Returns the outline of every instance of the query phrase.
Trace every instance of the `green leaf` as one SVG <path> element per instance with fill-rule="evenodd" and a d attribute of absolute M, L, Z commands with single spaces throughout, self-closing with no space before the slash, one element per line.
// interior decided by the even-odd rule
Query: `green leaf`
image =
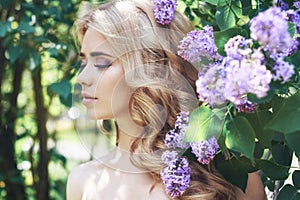
<path fill-rule="evenodd" d="M 223 128 L 224 121 L 225 115 L 223 110 L 221 109 L 217 109 L 211 110 L 209 107 L 205 106 L 201 106 L 191 112 L 189 123 L 184 136 L 184 142 L 196 142 L 208 139 L 214 136 L 215 136 L 217 139 L 220 134 Z"/>
<path fill-rule="evenodd" d="M 273 138 L 274 132 L 274 131 L 269 130 L 265 130 L 264 127 L 270 120 L 272 117 L 272 113 L 268 110 L 261 110 L 263 111 L 258 111 L 254 113 L 250 113 L 246 115 L 246 117 L 249 121 L 255 132 L 255 135 L 258 140 L 264 145 L 268 147 L 272 146 L 271 145 L 271 139 Z"/>
<path fill-rule="evenodd" d="M 288 32 L 289 32 L 291 37 L 293 37 L 297 32 L 296 25 L 294 23 L 290 22 L 288 22 Z"/>
<path fill-rule="evenodd" d="M 300 67 L 300 52 L 299 49 L 296 53 L 291 56 L 292 63 L 296 66 Z"/>
<path fill-rule="evenodd" d="M 17 30 L 27 34 L 32 33 L 36 32 L 35 31 L 35 27 L 29 24 L 29 22 L 26 18 L 25 20 L 22 20 L 19 25 L 17 29 Z"/>
<path fill-rule="evenodd" d="M 239 116 L 238 116 L 228 123 L 227 126 L 226 138 L 225 143 L 228 148 L 241 153 L 253 161 L 253 157 L 255 145 L 255 136 L 254 138 L 255 133 L 253 129 L 248 121 L 245 117 Z"/>
<path fill-rule="evenodd" d="M 216 21 L 220 29 L 221 30 L 225 30 L 229 28 L 234 27 L 236 23 L 236 18 L 239 18 L 242 14 L 242 6 L 241 1 L 237 0 L 220 0 L 218 3 L 217 11 L 215 15 L 216 17 Z"/>
<path fill-rule="evenodd" d="M 284 98 L 280 97 L 276 95 L 272 98 L 272 103 L 271 101 L 272 107 L 272 112 L 275 114 L 279 111 L 284 102 Z"/>
<path fill-rule="evenodd" d="M 245 15 L 247 16 L 242 15 L 242 17 L 241 15 L 237 23 L 238 26 L 243 26 L 249 23 L 250 19 L 249 16 Z"/>
<path fill-rule="evenodd" d="M 263 172 L 266 176 L 274 180 L 285 180 L 289 175 L 289 167 L 284 166 L 280 165 L 277 164 L 269 160 L 257 159 L 255 159 L 255 161 L 257 165 Z"/>
<path fill-rule="evenodd" d="M 202 0 L 202 2 L 206 2 L 216 6 L 218 4 L 219 0 Z"/>
<path fill-rule="evenodd" d="M 300 170 L 297 170 L 293 172 L 292 177 L 294 187 L 298 189 L 299 191 L 300 187 Z"/>
<path fill-rule="evenodd" d="M 291 165 L 293 152 L 291 150 L 286 144 L 278 143 L 276 143 L 272 145 L 272 154 L 274 159 L 276 163 L 281 164 L 279 165 L 289 166 Z"/>
<path fill-rule="evenodd" d="M 282 188 L 278 194 L 277 198 L 275 199 L 280 200 L 299 200 L 300 198 L 300 194 L 298 193 L 296 188 L 289 184 L 286 185 Z"/>
<path fill-rule="evenodd" d="M 222 6 L 219 10 L 218 9 L 215 15 L 216 19 L 216 21 L 220 29 L 221 30 L 225 30 L 235 26 L 236 22 L 235 16 L 233 12 L 230 11 L 230 7 L 226 6 Z"/>
<path fill-rule="evenodd" d="M 214 32 L 214 37 L 215 43 L 218 49 L 218 51 L 221 55 L 225 55 L 224 46 L 230 38 L 235 37 L 233 36 L 240 35 L 246 37 L 247 37 L 247 32 L 244 30 L 240 28 L 231 28 L 224 31 Z"/>
<path fill-rule="evenodd" d="M 54 83 L 49 86 L 52 91 L 56 93 L 61 97 L 66 100 L 71 92 L 72 87 L 70 82 L 66 80 L 63 80 L 63 81 L 56 83 Z"/>
<path fill-rule="evenodd" d="M 8 48 L 9 60 L 11 64 L 14 64 L 17 59 L 21 56 L 22 52 L 22 48 L 19 46 L 11 46 Z"/>
<path fill-rule="evenodd" d="M 2 22 L 1 20 L 0 25 L 0 37 L 4 37 L 5 36 L 7 31 L 10 30 L 11 22 Z"/>
<path fill-rule="evenodd" d="M 247 184 L 248 177 L 248 173 L 244 168 L 243 163 L 236 158 L 234 156 L 233 158 L 229 160 L 225 160 L 223 156 L 221 154 L 217 154 L 214 159 L 214 163 L 217 169 L 222 175 L 224 178 L 234 185 L 238 186 L 240 188 L 244 191 L 245 191 Z"/>
<path fill-rule="evenodd" d="M 287 143 L 295 152 L 295 153 L 299 159 L 300 157 L 300 147 L 299 143 L 300 139 L 300 131 L 298 131 L 293 133 L 287 134 L 284 135 L 284 136 Z"/>
<path fill-rule="evenodd" d="M 275 116 L 266 126 L 267 129 L 269 129 L 281 132 L 285 134 L 294 133 L 292 132 L 299 131 L 300 129 L 300 93 L 297 93 L 285 100 L 282 106 L 278 112 Z"/>

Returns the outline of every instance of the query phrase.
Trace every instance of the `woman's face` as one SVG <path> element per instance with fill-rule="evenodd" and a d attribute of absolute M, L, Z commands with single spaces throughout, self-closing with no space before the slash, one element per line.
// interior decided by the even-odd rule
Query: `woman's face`
<path fill-rule="evenodd" d="M 92 28 L 88 28 L 84 36 L 80 54 L 82 61 L 82 72 L 78 75 L 77 80 L 82 87 L 83 104 L 87 107 L 87 116 L 92 119 L 111 119 L 124 113 L 128 113 L 128 103 L 130 96 L 130 91 L 124 80 L 124 74 L 123 67 L 118 59 L 114 56 L 111 48 L 104 36 Z"/>

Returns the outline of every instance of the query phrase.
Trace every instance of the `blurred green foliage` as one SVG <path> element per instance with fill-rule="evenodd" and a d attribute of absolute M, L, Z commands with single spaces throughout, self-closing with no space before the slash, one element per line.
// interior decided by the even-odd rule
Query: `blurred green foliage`
<path fill-rule="evenodd" d="M 56 130 L 49 130 L 47 123 L 58 118 L 67 107 L 72 105 L 72 91 L 71 82 L 77 70 L 78 64 L 77 53 L 72 34 L 73 24 L 80 1 L 74 0 L 1 0 L 0 5 L 0 82 L 1 86 L 0 105 L 1 120 L 0 125 L 0 199 L 16 200 L 23 199 L 65 199 L 65 190 L 67 174 L 67 159 L 56 150 Z M 61 169 L 58 177 L 56 169 Z M 53 145 L 48 145 L 50 140 Z"/>

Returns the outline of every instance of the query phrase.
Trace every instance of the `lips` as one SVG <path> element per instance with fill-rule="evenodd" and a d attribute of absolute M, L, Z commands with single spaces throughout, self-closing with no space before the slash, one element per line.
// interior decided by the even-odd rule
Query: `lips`
<path fill-rule="evenodd" d="M 91 95 L 85 94 L 87 93 L 82 93 L 83 100 L 82 101 L 83 104 L 86 105 L 95 103 L 98 99 L 99 98 L 94 97 Z"/>

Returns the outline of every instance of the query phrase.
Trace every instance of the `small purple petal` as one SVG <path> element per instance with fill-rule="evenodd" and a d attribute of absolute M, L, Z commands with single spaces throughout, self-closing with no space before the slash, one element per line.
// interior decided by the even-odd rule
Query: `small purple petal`
<path fill-rule="evenodd" d="M 186 158 L 182 158 L 178 156 L 170 162 L 164 169 L 160 174 L 164 184 L 165 184 L 166 192 L 173 198 L 175 198 L 181 196 L 189 186 L 190 184 L 191 173 L 191 169 L 189 166 L 188 160 Z"/>
<path fill-rule="evenodd" d="M 176 9 L 177 4 L 177 0 L 153 0 L 153 4 L 154 4 L 153 8 L 155 17 L 158 23 L 162 24 L 163 25 L 169 24 L 173 19 L 174 17 L 174 13 Z"/>
<path fill-rule="evenodd" d="M 210 162 L 214 157 L 219 148 L 219 146 L 215 137 L 214 137 L 209 138 L 209 139 L 198 142 L 193 142 L 190 144 L 192 148 L 192 151 L 196 156 L 201 164 L 209 164 Z"/>

